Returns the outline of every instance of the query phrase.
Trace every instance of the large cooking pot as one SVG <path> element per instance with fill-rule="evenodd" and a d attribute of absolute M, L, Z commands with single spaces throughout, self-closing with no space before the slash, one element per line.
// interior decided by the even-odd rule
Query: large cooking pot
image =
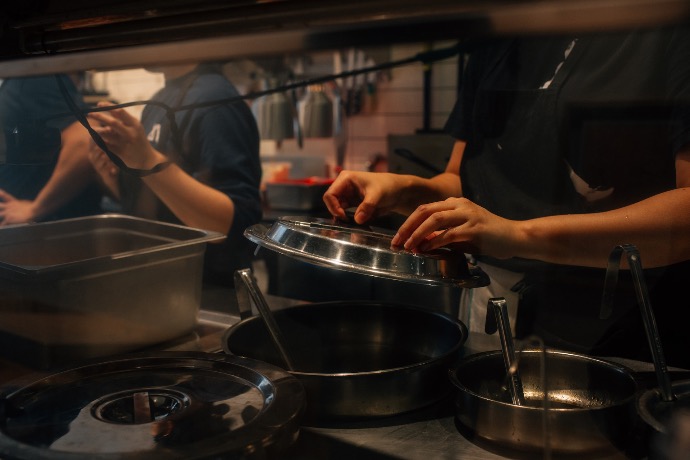
<path fill-rule="evenodd" d="M 291 374 L 297 377 L 305 387 L 307 398 L 305 420 L 309 423 L 338 419 L 355 419 L 386 416 L 407 412 L 437 402 L 452 390 L 447 373 L 457 361 L 461 349 L 467 337 L 467 329 L 464 324 L 445 314 L 410 306 L 362 301 L 358 302 L 330 302 L 299 305 L 275 311 L 274 316 L 293 364 Z M 224 335 L 223 348 L 226 353 L 251 358 L 280 366 L 284 364 L 264 322 L 258 315 L 243 320 L 229 328 Z"/>
<path fill-rule="evenodd" d="M 468 356 L 450 373 L 451 381 L 457 388 L 456 410 L 457 419 L 465 431 L 478 440 L 498 447 L 524 451 L 543 451 L 548 449 L 554 452 L 580 455 L 587 452 L 610 451 L 619 450 L 630 434 L 634 423 L 634 402 L 638 387 L 631 371 L 624 366 L 587 356 L 558 350 L 524 350 L 519 355 L 518 365 L 524 393 L 524 405 L 512 404 L 503 356 L 499 350 Z M 543 409 L 545 384 L 548 396 L 547 409 Z"/>

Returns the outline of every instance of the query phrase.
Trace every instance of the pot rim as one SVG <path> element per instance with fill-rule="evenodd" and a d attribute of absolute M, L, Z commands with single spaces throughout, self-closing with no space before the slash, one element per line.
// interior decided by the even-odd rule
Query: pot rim
<path fill-rule="evenodd" d="M 619 371 L 629 379 L 635 389 L 631 394 L 620 400 L 614 403 L 596 406 L 567 408 L 559 407 L 549 407 L 548 412 L 565 413 L 579 413 L 606 410 L 615 407 L 624 406 L 630 403 L 637 398 L 638 390 L 638 383 L 634 377 L 634 371 L 628 367 L 624 365 L 603 359 L 569 351 L 553 349 L 548 349 L 546 353 L 552 355 L 571 356 Z M 461 367 L 472 362 L 486 359 L 489 357 L 499 356 L 502 361 L 502 352 L 499 350 L 493 350 L 469 355 L 449 371 L 449 377 L 454 387 L 458 390 L 466 393 L 477 399 L 493 404 L 509 407 L 517 407 L 521 410 L 534 411 L 542 411 L 542 407 L 528 406 L 517 406 L 514 404 L 498 400 L 476 393 L 465 386 L 458 378 L 457 374 Z M 526 349 L 522 353 L 542 353 L 542 350 Z"/>
<path fill-rule="evenodd" d="M 448 350 L 441 355 L 415 363 L 397 367 L 363 372 L 352 372 L 330 373 L 308 372 L 293 370 L 286 370 L 291 374 L 297 376 L 327 378 L 358 377 L 362 378 L 397 373 L 405 371 L 412 372 L 421 367 L 425 367 L 454 358 L 454 357 L 464 345 L 468 338 L 468 330 L 465 324 L 458 319 L 443 312 L 428 310 L 417 306 L 377 301 L 362 301 L 331 301 L 300 304 L 284 308 L 278 311 L 310 308 L 315 309 L 333 308 L 340 306 L 373 306 L 401 310 L 411 310 L 439 317 L 447 321 L 457 328 L 460 334 L 460 339 Z M 223 335 L 222 340 L 223 352 L 232 356 L 237 356 L 228 349 L 228 340 L 232 333 L 251 321 L 263 321 L 259 316 L 253 316 L 241 320 L 228 328 Z"/>

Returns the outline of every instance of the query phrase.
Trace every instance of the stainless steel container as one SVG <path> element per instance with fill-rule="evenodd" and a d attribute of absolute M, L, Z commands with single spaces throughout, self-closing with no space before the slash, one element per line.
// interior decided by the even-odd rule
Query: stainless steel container
<path fill-rule="evenodd" d="M 134 350 L 173 339 L 190 333 L 195 325 L 201 297 L 203 259 L 206 242 L 223 238 L 222 234 L 114 214 L 42 223 L 0 228 L 0 354 L 34 367 L 49 368 L 77 360 Z"/>

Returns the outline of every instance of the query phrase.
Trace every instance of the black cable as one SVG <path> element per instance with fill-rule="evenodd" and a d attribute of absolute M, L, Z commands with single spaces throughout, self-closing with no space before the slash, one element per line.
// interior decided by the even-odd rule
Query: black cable
<path fill-rule="evenodd" d="M 99 134 L 89 124 L 85 114 L 96 112 L 101 112 L 141 105 L 153 105 L 163 108 L 171 121 L 172 129 L 177 129 L 174 113 L 180 111 L 230 104 L 250 99 L 254 99 L 271 94 L 290 91 L 296 89 L 368 73 L 376 72 L 419 62 L 427 64 L 455 57 L 464 51 L 466 46 L 460 43 L 452 46 L 436 50 L 422 52 L 401 60 L 387 62 L 369 67 L 351 70 L 325 76 L 311 78 L 294 82 L 280 86 L 233 97 L 171 108 L 165 104 L 155 101 L 137 101 L 83 110 L 72 100 L 62 82 L 57 78 L 61 90 L 72 112 L 68 114 L 58 114 L 49 118 L 54 118 L 74 115 L 88 131 L 96 143 L 118 167 L 127 173 L 139 177 L 143 177 L 158 172 L 171 164 L 171 160 L 161 163 L 148 170 L 130 168 L 115 154 L 111 152 Z"/>
<path fill-rule="evenodd" d="M 57 81 L 61 92 L 73 114 L 77 119 L 87 130 L 96 144 L 104 151 L 111 161 L 117 165 L 122 170 L 127 173 L 137 177 L 144 177 L 148 175 L 156 173 L 166 168 L 172 164 L 170 160 L 156 164 L 152 169 L 142 169 L 132 168 L 126 165 L 124 161 L 110 150 L 105 142 L 99 134 L 91 127 L 85 114 L 89 111 L 83 111 L 74 101 L 70 96 L 67 89 L 59 76 L 56 76 Z"/>

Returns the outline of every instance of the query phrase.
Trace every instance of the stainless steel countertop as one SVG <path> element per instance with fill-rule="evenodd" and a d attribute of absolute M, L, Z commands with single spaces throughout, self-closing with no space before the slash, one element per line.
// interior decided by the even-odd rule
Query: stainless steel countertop
<path fill-rule="evenodd" d="M 442 459 L 450 460 L 459 459 L 483 460 L 513 458 L 530 458 L 515 451 L 503 451 L 498 447 L 471 441 L 471 434 L 463 433 L 461 427 L 456 426 L 453 394 L 438 403 L 413 413 L 380 419 L 334 424 L 323 426 L 303 426 L 296 444 L 282 458 L 286 460 L 343 459 L 398 459 L 419 460 Z M 238 313 L 202 310 L 200 314 L 200 324 L 215 331 L 205 337 L 206 345 L 215 344 L 220 349 L 220 341 L 226 328 L 240 319 Z M 463 349 L 465 355 L 493 349 L 494 342 L 485 334 L 471 334 Z M 645 375 L 654 385 L 653 364 L 627 360 L 611 359 Z M 266 295 L 266 299 L 272 309 L 278 309 L 303 302 Z M 631 458 L 627 453 L 614 451 L 597 457 L 602 460 Z"/>
<path fill-rule="evenodd" d="M 450 460 L 459 459 L 484 460 L 510 458 L 527 458 L 514 451 L 502 451 L 494 446 L 473 442 L 471 436 L 456 425 L 455 416 L 454 395 L 450 394 L 438 403 L 411 413 L 379 419 L 319 426 L 302 426 L 297 442 L 280 458 L 284 460 L 393 459 L 422 460 L 441 459 Z M 222 338 L 228 327 L 240 321 L 233 292 L 228 289 L 207 293 L 198 317 L 198 325 L 193 334 L 155 348 L 170 350 L 189 351 L 222 352 Z M 463 349 L 465 355 L 495 349 L 494 342 L 485 334 L 471 334 Z M 653 364 L 626 360 L 613 359 L 644 375 L 650 386 L 655 386 Z M 5 381 L 26 373 L 27 369 L 3 360 L 0 370 L 0 380 Z M 305 302 L 266 295 L 267 302 L 272 309 L 278 309 Z M 596 456 L 601 460 L 630 458 L 624 452 L 614 452 L 607 456 Z M 688 378 L 688 371 L 671 369 L 685 373 L 682 378 Z"/>

